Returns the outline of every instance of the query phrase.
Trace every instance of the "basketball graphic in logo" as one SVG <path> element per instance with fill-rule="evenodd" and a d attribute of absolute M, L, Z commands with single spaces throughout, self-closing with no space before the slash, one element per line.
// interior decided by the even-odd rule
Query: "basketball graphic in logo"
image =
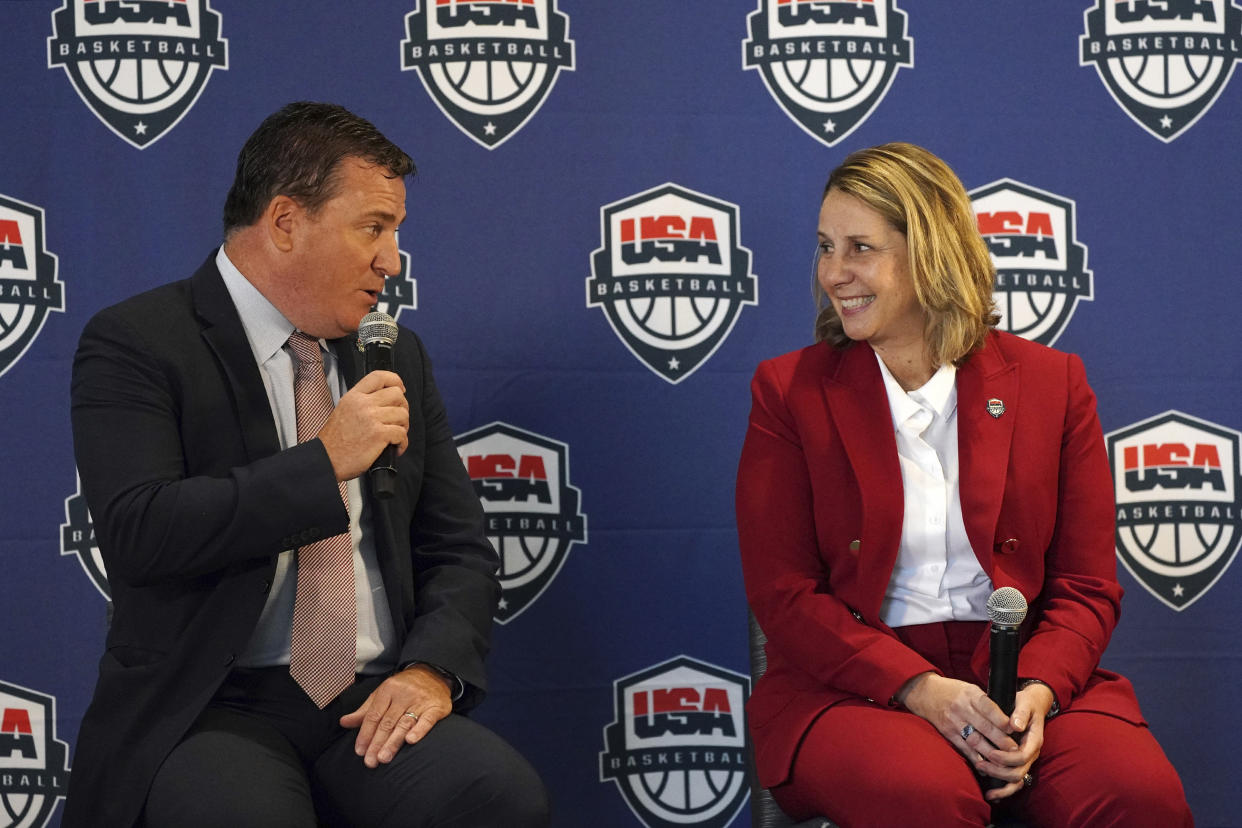
<path fill-rule="evenodd" d="M 1079 302 L 1093 299 L 1092 273 L 1086 269 L 1087 248 L 1076 241 L 1075 206 L 1073 201 L 1034 187 L 1006 178 L 970 191 L 978 228 L 988 246 L 996 271 L 994 298 L 1001 320 L 999 328 L 1049 346 L 1063 333 Z"/>
<path fill-rule="evenodd" d="M 455 437 L 458 450 L 486 514 L 486 534 L 499 555 L 502 596 L 494 620 L 505 625 L 524 611 L 547 589 L 564 564 L 573 544 L 587 541 L 586 516 L 580 512 L 580 490 L 569 484 L 568 445 L 498 421 Z"/>
<path fill-rule="evenodd" d="M 45 249 L 45 217 L 43 208 L 0 194 L 0 376 L 8 371 L 23 355 L 40 332 L 49 312 L 64 310 L 63 286 L 57 277 L 57 257 Z"/>
<path fill-rule="evenodd" d="M 604 730 L 605 749 L 600 755 L 600 782 L 614 781 L 636 817 L 649 828 L 697 827 L 722 828 L 731 822 L 748 796 L 744 704 L 750 690 L 748 677 L 682 655 L 615 681 L 615 721 Z"/>
<path fill-rule="evenodd" d="M 770 93 L 789 116 L 814 138 L 830 146 L 845 138 L 865 120 L 887 93 L 899 66 L 913 66 L 913 41 L 906 36 L 906 15 L 890 0 L 760 0 L 758 10 L 749 15 L 750 39 L 743 42 L 743 68 L 758 69 Z"/>
<path fill-rule="evenodd" d="M 48 39 L 49 68 L 62 65 L 81 98 L 111 130 L 137 148 L 145 148 L 168 132 L 196 102 L 214 68 L 227 69 L 227 42 L 220 35 L 220 14 L 211 10 L 207 0 L 65 0 L 65 5 L 52 14 L 54 35 Z"/>
<path fill-rule="evenodd" d="M 66 796 L 69 775 L 67 744 L 55 738 L 56 714 L 54 697 L 17 685 L 0 681 L 0 828 L 42 828 L 48 824 L 58 801 Z"/>
<path fill-rule="evenodd" d="M 1203 595 L 1227 570 L 1242 543 L 1242 504 L 1239 497 L 1239 449 L 1242 433 L 1173 410 L 1105 435 L 1114 480 L 1117 509 L 1116 545 L 1118 557 L 1128 570 L 1153 596 L 1174 610 L 1183 610 Z"/>
<path fill-rule="evenodd" d="M 1081 38 L 1080 66 L 1093 66 L 1116 102 L 1150 134 L 1167 143 L 1175 139 L 1206 113 L 1223 91 L 1238 60 L 1242 60 L 1242 9 L 1229 0 L 1100 0 L 1084 13 L 1086 32 Z"/>
<path fill-rule="evenodd" d="M 471 138 L 490 150 L 500 145 L 522 127 L 543 104 L 561 69 L 574 69 L 573 42 L 568 39 L 568 16 L 556 10 L 556 0 L 419 0 L 406 18 L 406 39 L 402 41 L 402 69 L 417 71 L 424 85 L 444 114 Z"/>
<path fill-rule="evenodd" d="M 738 209 L 736 205 L 669 183 L 605 206 L 601 210 L 602 247 L 592 254 L 592 276 L 587 279 L 587 307 L 602 307 L 614 331 L 637 357 L 660 377 L 675 385 L 690 375 L 711 356 L 731 331 L 743 305 L 757 304 L 757 278 L 750 272 L 751 252 L 740 245 Z"/>

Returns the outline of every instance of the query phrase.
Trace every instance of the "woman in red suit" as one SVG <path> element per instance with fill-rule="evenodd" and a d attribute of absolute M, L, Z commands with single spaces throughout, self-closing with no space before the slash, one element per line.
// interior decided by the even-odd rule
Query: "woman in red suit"
<path fill-rule="evenodd" d="M 918 146 L 895 143 L 856 152 L 830 175 L 819 214 L 816 280 L 822 307 L 815 324 L 816 345 L 760 364 L 752 383 L 753 405 L 737 483 L 737 519 L 748 600 L 768 639 L 768 669 L 747 706 L 759 779 L 792 817 L 826 816 L 844 826 L 985 826 L 997 808 L 1039 826 L 1192 826 L 1180 780 L 1148 730 L 1129 681 L 1098 666 L 1119 614 L 1120 589 L 1115 574 L 1112 483 L 1092 392 L 1079 359 L 998 331 L 992 299 L 993 269 L 966 192 L 945 162 Z M 997 587 L 1016 587 L 1031 604 L 1021 635 L 1015 707 L 1008 717 L 985 694 L 989 650 L 986 600 Z"/>

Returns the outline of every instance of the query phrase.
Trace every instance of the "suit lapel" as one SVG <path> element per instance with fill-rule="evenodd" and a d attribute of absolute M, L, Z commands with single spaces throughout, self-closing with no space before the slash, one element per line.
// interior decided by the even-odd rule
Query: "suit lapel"
<path fill-rule="evenodd" d="M 363 356 L 357 346 L 357 334 L 355 333 L 327 342 L 337 357 L 338 365 L 345 383 L 345 388 L 352 388 L 363 375 Z"/>
<path fill-rule="evenodd" d="M 990 335 L 983 349 L 974 354 L 959 368 L 957 381 L 958 401 L 958 442 L 960 493 L 964 523 L 969 541 L 985 571 L 993 577 L 993 544 L 1007 477 L 1011 445 L 1016 419 L 1021 413 L 1016 410 L 1019 397 L 1019 372 L 1017 363 L 1007 363 L 1000 351 L 997 337 Z"/>
<path fill-rule="evenodd" d="M 274 454 L 280 450 L 273 414 L 262 380 L 238 313 L 216 266 L 214 252 L 192 278 L 192 289 L 196 313 L 203 322 L 202 337 L 215 355 L 227 377 L 233 394 L 238 424 L 247 456 L 252 461 Z"/>
<path fill-rule="evenodd" d="M 858 562 L 859 594 L 871 603 L 855 608 L 871 619 L 877 619 L 881 602 L 897 556 L 904 513 L 904 497 L 895 438 L 887 395 L 874 351 L 865 343 L 857 343 L 842 352 L 836 372 L 824 380 L 824 392 L 830 411 L 859 487 L 863 516 L 860 554 Z"/>

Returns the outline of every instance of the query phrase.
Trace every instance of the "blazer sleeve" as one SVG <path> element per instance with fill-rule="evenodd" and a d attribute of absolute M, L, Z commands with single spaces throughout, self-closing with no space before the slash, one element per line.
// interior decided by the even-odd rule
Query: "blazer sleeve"
<path fill-rule="evenodd" d="M 1119 618 L 1122 592 L 1116 576 L 1113 484 L 1093 393 L 1087 383 L 1084 366 L 1076 355 L 1067 356 L 1067 402 L 1060 449 L 1056 520 L 1051 542 L 1045 554 L 1043 585 L 1036 603 L 1038 622 L 1019 653 L 1018 676 L 1039 679 L 1049 685 L 1063 706 L 1083 690 L 1098 664 Z"/>
<path fill-rule="evenodd" d="M 216 366 L 204 361 L 197 377 L 187 365 L 185 351 L 202 344 L 160 342 L 114 307 L 99 314 L 87 324 L 75 355 L 71 388 L 71 408 L 75 455 L 109 577 L 135 587 L 188 581 L 248 559 L 274 555 L 288 548 L 346 531 L 349 521 L 325 450 L 318 439 L 249 463 L 241 462 L 230 468 L 224 459 L 217 475 L 187 469 L 185 444 L 199 437 L 198 428 L 236 429 L 235 413 L 225 393 L 211 404 L 224 421 L 203 423 L 205 402 L 187 387 L 209 385 L 202 373 Z"/>
<path fill-rule="evenodd" d="M 785 384 L 773 362 L 761 363 L 752 382 L 752 409 L 738 471 L 736 509 L 743 574 L 749 603 L 771 646 L 780 652 L 783 659 L 814 677 L 819 683 L 864 698 L 888 702 L 910 677 L 936 668 L 896 638 L 867 624 L 830 588 L 831 562 L 819 549 L 812 485 L 802 435 L 783 393 Z M 832 422 L 814 422 L 814 428 L 832 429 Z M 839 516 L 827 515 L 822 519 L 833 520 Z"/>
<path fill-rule="evenodd" d="M 463 694 L 454 707 L 461 710 L 480 702 L 486 687 L 484 660 L 488 652 L 493 613 L 500 596 L 497 556 L 485 534 L 483 509 L 459 455 L 447 415 L 433 377 L 431 363 L 421 342 L 411 331 L 406 339 L 415 341 L 421 369 L 421 400 L 418 411 L 425 424 L 425 450 L 422 482 L 409 527 L 414 593 L 414 613 L 398 662 L 424 661 L 449 671 L 464 684 Z"/>

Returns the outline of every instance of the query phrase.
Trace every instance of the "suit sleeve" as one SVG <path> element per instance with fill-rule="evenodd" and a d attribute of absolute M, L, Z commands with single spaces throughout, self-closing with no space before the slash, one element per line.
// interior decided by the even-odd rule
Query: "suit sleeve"
<path fill-rule="evenodd" d="M 284 549 L 347 530 L 348 520 L 325 449 L 317 439 L 252 463 L 221 470 L 218 476 L 188 473 L 183 441 L 195 439 L 184 431 L 186 420 L 204 413 L 187 411 L 186 385 L 202 379 L 185 374 L 184 364 L 164 354 L 175 346 L 159 345 L 114 309 L 99 313 L 85 328 L 75 355 L 71 389 L 71 409 L 76 459 L 109 579 L 137 587 L 188 582 L 247 559 L 275 555 Z M 235 427 L 235 413 L 227 399 L 218 402 L 225 427 Z"/>
<path fill-rule="evenodd" d="M 464 685 L 463 696 L 454 704 L 457 709 L 471 708 L 483 698 L 486 686 L 484 660 L 488 652 L 492 619 L 500 593 L 497 556 L 484 532 L 483 510 L 457 449 L 446 412 L 434 381 L 430 361 L 422 344 L 418 342 L 422 387 L 419 415 L 424 418 L 426 439 L 423 479 L 410 528 L 415 613 L 400 658 L 400 662 L 424 661 L 452 672 Z M 418 341 L 412 331 L 407 337 Z"/>
<path fill-rule="evenodd" d="M 1082 690 L 1098 665 L 1119 617 L 1122 590 L 1116 579 L 1113 484 L 1097 413 L 1095 397 L 1087 383 L 1082 361 L 1070 354 L 1067 366 L 1068 398 L 1060 448 L 1056 525 L 1045 559 L 1043 588 L 1036 602 L 1039 621 L 1020 652 L 1018 670 L 1020 677 L 1039 679 L 1049 685 L 1063 706 Z"/>
<path fill-rule="evenodd" d="M 798 427 L 785 402 L 781 382 L 771 362 L 761 364 L 752 383 L 752 410 L 738 471 L 736 510 L 744 578 L 749 602 L 772 647 L 824 685 L 865 698 L 887 703 L 910 677 L 936 668 L 894 637 L 864 623 L 830 588 L 828 566 L 818 547 L 816 520 L 834 520 L 832 515 L 816 516 L 808 465 Z M 834 428 L 830 422 L 822 422 L 816 428 Z"/>

